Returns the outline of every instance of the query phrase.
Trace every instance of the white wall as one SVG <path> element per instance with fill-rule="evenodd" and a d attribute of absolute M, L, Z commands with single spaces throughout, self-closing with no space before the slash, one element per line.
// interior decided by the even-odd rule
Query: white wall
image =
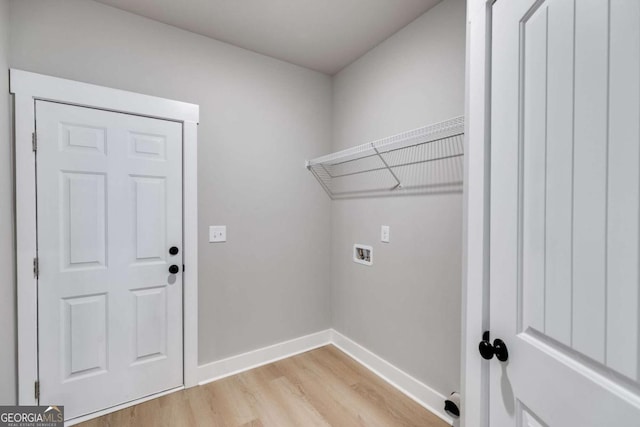
<path fill-rule="evenodd" d="M 462 194 L 449 194 L 335 201 L 332 210 L 332 267 L 333 273 L 332 304 L 334 328 L 443 394 L 460 389 L 461 276 L 462 266 Z M 366 142 L 464 114 L 465 0 L 445 0 L 335 76 L 333 94 L 334 150 Z M 351 252 L 353 243 L 371 244 L 374 248 L 374 265 L 368 268 L 352 262 Z M 380 228 L 382 224 L 391 226 L 391 243 L 380 244 Z"/>
<path fill-rule="evenodd" d="M 15 285 L 13 220 L 13 165 L 10 132 L 10 98 L 8 92 L 8 61 L 9 39 L 9 0 L 0 0 L 0 271 L 3 275 L 0 284 L 0 404 L 14 404 L 16 397 L 16 356 Z"/>
<path fill-rule="evenodd" d="M 10 2 L 11 43 L 10 67 L 199 104 L 202 110 L 199 130 L 199 360 L 204 363 L 314 332 L 330 327 L 330 232 L 330 204 L 322 190 L 304 167 L 304 160 L 328 152 L 331 138 L 331 82 L 328 76 L 241 49 L 90 1 L 82 0 L 33 0 Z M 208 225 L 227 224 L 229 241 L 224 244 L 208 244 Z M 3 336 L 14 328 L 4 309 L 0 321 Z M 8 176 L 5 166 L 5 140 L 3 136 L 1 174 Z M 4 356 L 0 363 L 4 373 L 7 367 Z M 7 206 L 8 198 L 3 194 L 1 206 Z M 0 388 L 8 383 L 3 374 Z M 14 351 L 3 343 L 3 351 Z"/>

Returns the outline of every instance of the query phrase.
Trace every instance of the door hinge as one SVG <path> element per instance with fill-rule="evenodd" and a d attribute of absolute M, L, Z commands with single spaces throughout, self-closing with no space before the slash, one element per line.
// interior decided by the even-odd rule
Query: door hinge
<path fill-rule="evenodd" d="M 34 386 L 34 391 L 35 399 L 38 400 L 39 400 L 40 396 L 40 385 L 39 381 L 35 381 Z"/>
<path fill-rule="evenodd" d="M 33 132 L 32 135 L 32 148 L 33 152 L 37 152 L 37 136 L 36 132 Z"/>
<path fill-rule="evenodd" d="M 183 273 L 185 270 L 185 266 L 183 263 L 182 269 L 183 267 Z"/>
<path fill-rule="evenodd" d="M 33 266 L 34 276 L 36 279 L 39 278 L 39 260 L 37 257 L 33 259 Z"/>

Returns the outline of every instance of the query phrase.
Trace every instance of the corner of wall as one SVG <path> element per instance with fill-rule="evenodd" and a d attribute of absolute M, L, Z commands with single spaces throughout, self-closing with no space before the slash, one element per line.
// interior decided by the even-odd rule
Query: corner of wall
<path fill-rule="evenodd" d="M 331 270 L 331 326 L 443 394 L 460 389 L 460 328 L 462 241 L 462 195 L 404 198 L 340 200 L 332 203 L 331 215 Z M 332 76 L 331 95 L 332 151 L 390 135 L 463 114 L 464 106 L 465 34 L 466 23 L 465 0 L 444 0 L 353 62 Z M 377 253 L 383 253 L 371 270 L 356 269 L 347 257 L 346 249 L 355 242 L 378 245 Z M 382 224 L 392 226 L 392 244 L 380 246 L 378 232 Z M 420 245 L 420 240 L 439 239 L 446 251 L 433 251 Z M 430 350 L 433 339 L 444 349 L 436 355 Z M 456 291 L 445 295 L 439 290 L 449 285 Z M 421 313 L 418 322 L 406 313 Z M 424 252 L 420 261 L 415 256 L 416 248 Z M 386 271 L 373 271 L 386 261 Z M 391 313 L 392 319 L 385 318 L 381 312 Z M 402 264 L 404 260 L 415 260 L 414 264 Z M 427 326 L 418 331 L 416 323 Z M 434 327 L 441 321 L 446 327 Z M 397 58 L 411 58 L 401 62 Z"/>
<path fill-rule="evenodd" d="M 2 176 L 0 180 L 0 235 L 9 237 L 0 239 L 0 268 L 10 279 L 0 283 L 0 308 L 2 329 L 0 329 L 0 340 L 6 350 L 0 356 L 0 376 L 3 380 L 0 386 L 0 404 L 16 404 L 17 388 L 16 374 L 17 370 L 16 339 L 16 324 L 15 263 L 14 259 L 15 247 L 15 205 L 13 172 L 14 168 L 12 142 L 12 104 L 9 92 L 9 27 L 9 0 L 0 0 L 0 91 L 3 95 L 3 101 L 0 105 L 0 169 Z"/>

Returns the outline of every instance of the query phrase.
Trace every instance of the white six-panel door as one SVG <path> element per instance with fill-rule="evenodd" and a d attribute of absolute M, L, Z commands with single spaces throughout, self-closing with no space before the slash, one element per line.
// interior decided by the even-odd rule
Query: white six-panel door
<path fill-rule="evenodd" d="M 636 0 L 499 0 L 492 5 L 491 124 L 491 338 L 504 339 L 511 355 L 505 364 L 493 359 L 490 363 L 490 427 L 532 426 L 575 427 L 640 426 L 640 233 L 640 2 Z"/>
<path fill-rule="evenodd" d="M 64 404 L 66 418 L 72 418 L 182 385 L 182 127 L 179 123 L 43 101 L 36 101 L 38 254 L 39 260 L 38 298 L 40 404 Z M 180 273 L 170 274 L 168 270 L 171 265 L 179 266 Z M 168 253 L 173 245 L 181 251 L 175 255 Z"/>

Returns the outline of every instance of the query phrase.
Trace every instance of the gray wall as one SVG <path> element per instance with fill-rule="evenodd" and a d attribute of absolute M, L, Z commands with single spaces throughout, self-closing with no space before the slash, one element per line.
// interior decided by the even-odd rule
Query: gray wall
<path fill-rule="evenodd" d="M 444 394 L 459 389 L 461 312 L 462 194 L 448 194 L 335 201 L 332 208 L 332 312 L 334 328 Z M 334 150 L 341 149 L 464 114 L 465 0 L 445 0 L 335 76 L 333 91 Z M 353 243 L 371 244 L 374 248 L 374 266 L 368 267 L 351 262 Z M 380 243 L 380 228 L 382 224 L 391 226 L 391 243 Z"/>
<path fill-rule="evenodd" d="M 15 402 L 16 396 L 16 349 L 15 345 L 16 337 L 14 260 L 13 215 L 13 168 L 10 132 L 10 98 L 8 94 L 8 71 L 9 27 L 9 0 L 0 0 L 0 271 L 3 275 L 0 284 L 0 404 L 11 404 Z"/>
<path fill-rule="evenodd" d="M 304 159 L 462 114 L 464 75 L 464 0 L 446 0 L 338 74 L 333 81 L 326 76 L 86 0 L 36 0 L 11 2 L 7 17 L 7 0 L 0 0 L 0 70 L 7 69 L 8 20 L 11 33 L 10 67 L 195 103 L 202 107 L 199 134 L 199 221 L 200 225 L 199 354 L 201 364 L 327 328 L 331 326 L 443 393 L 459 388 L 461 236 L 461 194 L 331 202 L 303 166 Z M 8 128 L 9 104 L 0 100 L 0 269 L 13 271 L 11 168 Z M 15 400 L 15 282 L 5 279 L 0 285 L 0 404 Z M 351 246 L 355 241 L 375 246 L 375 266 L 368 268 L 351 263 Z M 207 226 L 216 224 L 228 224 L 228 243 L 215 245 L 207 243 Z M 379 226 L 391 225 L 391 244 L 379 244 Z M 6 78 L 0 78 L 0 93 L 7 93 Z"/>
<path fill-rule="evenodd" d="M 328 76 L 225 44 L 90 1 L 82 0 L 32 0 L 10 2 L 11 40 L 10 67 L 199 104 L 202 110 L 199 130 L 199 360 L 204 363 L 258 348 L 330 327 L 330 204 L 322 190 L 304 167 L 304 160 L 330 151 L 331 134 L 331 81 Z M 208 225 L 228 225 L 228 243 L 208 244 Z M 1 173 L 5 174 L 5 141 L 3 136 Z M 4 334 L 8 320 L 3 309 L 0 323 Z M 2 206 L 9 204 L 3 192 Z M 0 387 L 5 387 L 4 375 Z"/>

